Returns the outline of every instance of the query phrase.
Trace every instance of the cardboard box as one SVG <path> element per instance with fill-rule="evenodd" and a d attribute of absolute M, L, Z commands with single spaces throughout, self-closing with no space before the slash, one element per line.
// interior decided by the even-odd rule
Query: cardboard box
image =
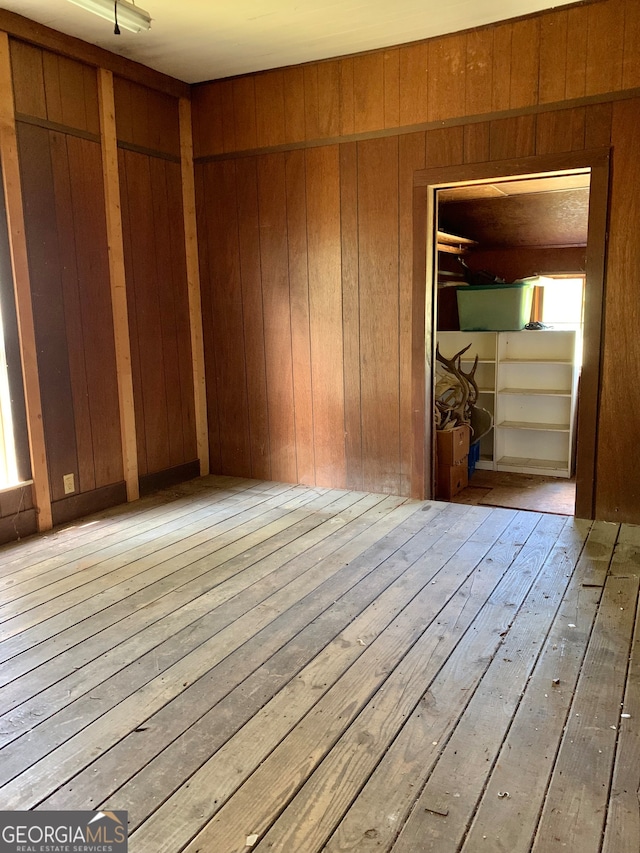
<path fill-rule="evenodd" d="M 436 491 L 436 499 L 443 500 L 448 500 L 452 498 L 456 495 L 468 485 L 468 461 L 466 456 L 462 461 L 455 465 L 446 465 L 438 464 L 437 470 Z"/>
<path fill-rule="evenodd" d="M 450 466 L 459 464 L 469 454 L 470 440 L 470 427 L 467 425 L 462 425 L 451 430 L 440 430 L 436 432 L 437 442 L 437 451 L 438 463 L 444 466 Z"/>

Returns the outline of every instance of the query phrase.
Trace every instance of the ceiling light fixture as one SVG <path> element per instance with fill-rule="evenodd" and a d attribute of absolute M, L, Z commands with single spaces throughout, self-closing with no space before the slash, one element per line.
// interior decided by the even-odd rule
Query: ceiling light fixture
<path fill-rule="evenodd" d="M 119 35 L 119 27 L 135 33 L 145 30 L 150 30 L 151 20 L 150 14 L 127 0 L 69 0 L 70 2 L 107 20 L 114 23 L 114 33 Z"/>

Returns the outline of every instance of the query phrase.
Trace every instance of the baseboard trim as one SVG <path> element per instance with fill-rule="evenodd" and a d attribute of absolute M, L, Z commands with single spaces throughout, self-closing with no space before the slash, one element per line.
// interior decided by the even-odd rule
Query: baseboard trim
<path fill-rule="evenodd" d="M 162 488 L 166 488 L 175 484 L 196 478 L 200 476 L 200 467 L 198 459 L 194 461 L 140 477 L 139 481 L 140 495 L 147 495 Z"/>
<path fill-rule="evenodd" d="M 122 482 L 83 493 L 75 494 L 52 503 L 52 518 L 54 526 L 67 523 L 71 521 L 119 504 L 126 503 L 126 485 Z"/>

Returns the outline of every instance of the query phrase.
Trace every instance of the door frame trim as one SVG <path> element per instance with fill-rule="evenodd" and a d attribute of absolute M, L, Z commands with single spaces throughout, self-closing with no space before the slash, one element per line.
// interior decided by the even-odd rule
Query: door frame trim
<path fill-rule="evenodd" d="M 489 183 L 507 178 L 578 173 L 590 169 L 590 183 L 586 270 L 583 360 L 578 411 L 576 461 L 576 517 L 591 519 L 595 517 L 598 424 L 603 353 L 603 323 L 604 319 L 608 206 L 611 152 L 609 148 L 527 157 L 518 159 L 424 169 L 414 172 L 413 218 L 412 381 L 412 440 L 411 497 L 422 499 L 433 499 L 433 479 L 432 474 L 435 436 L 432 419 L 425 414 L 433 408 L 433 367 L 435 347 L 434 319 L 437 255 L 434 237 L 436 224 L 436 190 L 451 185 Z"/>

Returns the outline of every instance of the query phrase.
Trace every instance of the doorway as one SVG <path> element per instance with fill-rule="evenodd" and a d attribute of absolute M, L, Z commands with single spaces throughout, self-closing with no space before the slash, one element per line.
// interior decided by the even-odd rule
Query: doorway
<path fill-rule="evenodd" d="M 601 364 L 601 332 L 603 304 L 605 243 L 609 163 L 609 150 L 524 158 L 519 160 L 426 170 L 416 173 L 414 180 L 414 355 L 412 367 L 414 411 L 414 441 L 413 494 L 417 497 L 433 497 L 433 467 L 435 432 L 432 421 L 434 385 L 433 380 L 438 310 L 437 300 L 438 266 L 437 236 L 439 193 L 492 193 L 491 187 L 506 181 L 511 184 L 548 179 L 579 182 L 588 177 L 588 235 L 584 257 L 585 290 L 584 311 L 584 357 L 582 367 L 582 387 L 575 434 L 577 439 L 575 462 L 576 478 L 576 516 L 593 518 L 595 495 L 595 461 L 598 409 L 598 392 Z"/>
<path fill-rule="evenodd" d="M 457 404 L 450 387 L 466 383 L 464 370 L 473 371 L 466 408 L 472 419 L 467 481 L 461 462 L 452 473 L 449 466 L 437 466 L 436 497 L 460 503 L 482 504 L 573 515 L 575 503 L 574 454 L 575 431 L 581 361 L 585 266 L 588 225 L 590 170 L 566 175 L 503 178 L 489 184 L 467 184 L 436 190 L 437 263 L 434 320 L 439 355 L 435 365 L 435 411 L 439 420 Z M 455 410 L 443 429 L 466 416 Z M 464 347 L 469 347 L 456 364 L 450 360 Z M 476 422 L 484 414 L 484 426 Z"/>

